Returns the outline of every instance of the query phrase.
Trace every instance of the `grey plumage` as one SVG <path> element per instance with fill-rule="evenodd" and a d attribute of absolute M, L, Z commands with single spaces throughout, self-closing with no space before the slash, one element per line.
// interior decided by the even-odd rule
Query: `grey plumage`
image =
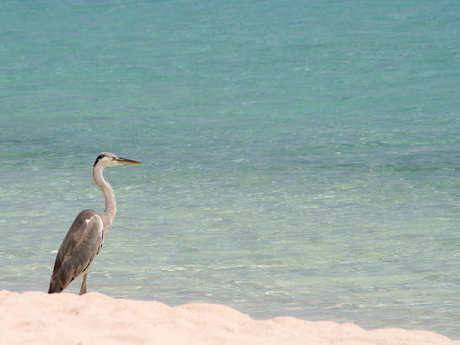
<path fill-rule="evenodd" d="M 80 292 L 80 295 L 86 293 L 86 281 L 88 273 L 95 258 L 99 253 L 108 234 L 116 214 L 116 201 L 114 192 L 112 186 L 103 178 L 103 171 L 105 167 L 113 165 L 126 164 L 141 164 L 138 162 L 118 157 L 110 153 L 102 153 L 95 161 L 93 169 L 93 177 L 96 184 L 104 194 L 106 205 L 105 211 L 101 213 L 88 209 L 81 211 L 72 224 L 60 247 L 56 257 L 55 263 L 49 286 L 49 293 L 61 292 L 74 280 L 83 276 L 83 280 Z"/>

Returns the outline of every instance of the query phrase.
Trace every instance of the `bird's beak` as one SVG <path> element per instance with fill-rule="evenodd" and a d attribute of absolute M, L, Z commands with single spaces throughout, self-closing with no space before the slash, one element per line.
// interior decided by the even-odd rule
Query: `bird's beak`
<path fill-rule="evenodd" d="M 116 161 L 120 164 L 129 164 L 134 165 L 141 164 L 141 163 L 136 161 L 124 158 L 118 157 L 117 156 Z"/>

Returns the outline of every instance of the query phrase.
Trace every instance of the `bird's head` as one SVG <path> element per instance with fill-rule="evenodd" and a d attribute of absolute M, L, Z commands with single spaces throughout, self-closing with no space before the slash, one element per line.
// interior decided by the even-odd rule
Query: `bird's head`
<path fill-rule="evenodd" d="M 94 164 L 94 168 L 96 165 L 104 167 L 109 166 L 127 164 L 140 164 L 140 162 L 134 161 L 129 159 L 118 157 L 115 155 L 111 153 L 106 152 L 102 152 L 97 158 Z"/>

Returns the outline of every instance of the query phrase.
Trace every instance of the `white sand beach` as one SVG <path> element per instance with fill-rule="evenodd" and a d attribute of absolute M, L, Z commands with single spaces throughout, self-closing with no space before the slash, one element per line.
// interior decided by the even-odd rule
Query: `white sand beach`
<path fill-rule="evenodd" d="M 20 293 L 3 290 L 0 294 L 0 344 L 14 345 L 19 344 L 79 344 L 83 345 L 100 344 L 221 344 L 256 345 L 265 344 L 354 345 L 369 345 L 374 344 L 385 345 L 408 344 L 421 345 L 454 345 L 460 342 L 432 332 L 415 330 L 387 329 L 365 330 L 356 325 L 348 323 L 340 324 L 328 321 L 311 322 L 290 317 L 281 317 L 268 320 L 255 320 L 247 315 L 222 305 L 201 303 L 189 304 L 173 307 L 154 301 L 139 301 L 123 299 L 115 299 L 99 293 L 91 292 L 81 296 L 69 293 L 51 294 L 36 291 Z"/>

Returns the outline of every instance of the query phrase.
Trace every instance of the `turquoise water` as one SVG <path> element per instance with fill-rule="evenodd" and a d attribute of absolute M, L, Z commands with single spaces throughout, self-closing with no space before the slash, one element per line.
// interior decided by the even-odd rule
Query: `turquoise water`
<path fill-rule="evenodd" d="M 257 318 L 284 316 L 355 323 L 367 329 L 391 327 L 431 330 L 460 340 L 460 224 L 459 220 L 460 190 L 460 96 L 460 7 L 453 1 L 127 1 L 67 2 L 47 0 L 38 2 L 6 1 L 0 3 L 0 288 L 14 291 L 47 290 L 56 252 L 73 219 L 84 207 L 103 211 L 103 197 L 92 181 L 91 167 L 102 150 L 143 162 L 140 166 L 107 168 L 105 175 L 117 194 L 118 213 L 109 236 L 88 277 L 88 289 L 115 297 L 158 301 L 173 305 L 195 302 L 223 303 Z M 76 281 L 67 290 L 78 294 L 80 286 Z"/>

